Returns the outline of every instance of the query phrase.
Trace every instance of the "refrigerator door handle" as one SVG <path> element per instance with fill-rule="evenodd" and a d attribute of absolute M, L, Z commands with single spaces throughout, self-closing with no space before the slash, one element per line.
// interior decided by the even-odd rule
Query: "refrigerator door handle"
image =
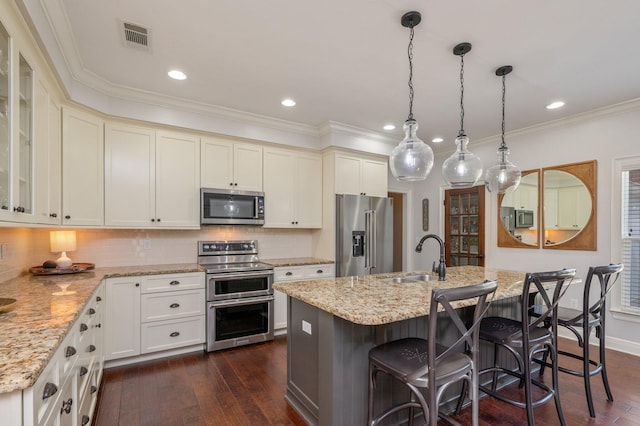
<path fill-rule="evenodd" d="M 371 252 L 370 253 L 371 258 L 370 259 L 370 266 L 372 270 L 377 267 L 376 263 L 377 255 L 377 223 L 376 210 L 370 210 L 370 231 L 371 241 L 370 248 Z"/>
<path fill-rule="evenodd" d="M 371 240 L 370 225 L 371 223 L 370 212 L 368 209 L 365 213 L 365 226 L 364 249 L 365 260 L 364 258 L 365 265 L 364 266 L 366 271 L 370 266 L 370 252 Z"/>

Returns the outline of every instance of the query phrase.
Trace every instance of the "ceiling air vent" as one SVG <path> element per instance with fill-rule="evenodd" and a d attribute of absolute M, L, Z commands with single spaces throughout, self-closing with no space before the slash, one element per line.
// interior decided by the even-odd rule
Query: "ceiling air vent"
<path fill-rule="evenodd" d="M 150 51 L 150 29 L 143 27 L 139 25 L 127 22 L 121 21 L 123 32 L 123 38 L 124 44 L 128 47 L 130 47 L 145 51 Z"/>

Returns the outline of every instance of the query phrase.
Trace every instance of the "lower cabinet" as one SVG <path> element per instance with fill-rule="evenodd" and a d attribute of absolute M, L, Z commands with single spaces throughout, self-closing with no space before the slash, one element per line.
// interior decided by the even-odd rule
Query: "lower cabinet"
<path fill-rule="evenodd" d="M 23 425 L 53 425 L 57 426 L 70 425 L 78 426 L 91 424 L 97 403 L 97 393 L 102 375 L 102 368 L 104 360 L 103 324 L 104 286 L 102 283 L 94 293 L 91 299 L 39 377 L 34 386 L 23 391 Z"/>
<path fill-rule="evenodd" d="M 335 264 L 315 264 L 313 265 L 304 265 L 284 267 L 274 267 L 274 283 L 317 279 L 335 277 Z M 274 290 L 274 330 L 275 334 L 282 334 L 286 333 L 287 323 L 287 297 L 284 293 Z"/>
<path fill-rule="evenodd" d="M 106 280 L 106 296 L 107 304 L 105 326 L 105 335 L 106 360 L 114 360 L 205 343 L 205 281 L 203 273 L 186 273 L 184 274 L 169 274 L 146 276 L 110 278 Z"/>

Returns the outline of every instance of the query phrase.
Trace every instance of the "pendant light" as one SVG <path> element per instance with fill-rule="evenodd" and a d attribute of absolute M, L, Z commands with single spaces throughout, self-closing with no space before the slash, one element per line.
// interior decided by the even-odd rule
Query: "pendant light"
<path fill-rule="evenodd" d="M 458 135 L 455 140 L 456 146 L 456 152 L 444 161 L 442 171 L 444 179 L 449 186 L 455 188 L 466 188 L 474 186 L 482 174 L 482 164 L 481 160 L 467 149 L 469 139 L 464 131 L 464 55 L 470 51 L 472 47 L 470 43 L 460 43 L 454 47 L 453 51 L 454 55 L 459 56 L 461 61 L 460 76 L 460 85 L 461 89 L 460 104 L 460 129 Z"/>
<path fill-rule="evenodd" d="M 498 156 L 498 163 L 489 168 L 486 172 L 485 179 L 485 185 L 490 192 L 501 194 L 514 191 L 519 185 L 521 178 L 521 173 L 520 169 L 511 163 L 508 158 L 509 154 L 509 150 L 505 142 L 505 96 L 506 92 L 505 83 L 505 76 L 511 72 L 514 67 L 506 65 L 496 69 L 496 75 L 502 77 L 502 116 L 501 139 L 501 143 L 497 152 Z"/>
<path fill-rule="evenodd" d="M 415 11 L 411 11 L 404 14 L 401 19 L 401 24 L 405 27 L 410 28 L 410 39 L 408 47 L 409 71 L 409 115 L 403 126 L 405 137 L 393 150 L 390 156 L 390 167 L 393 175 L 397 180 L 406 181 L 417 181 L 426 179 L 433 166 L 434 156 L 432 149 L 417 136 L 418 123 L 413 117 L 413 113 L 412 109 L 413 105 L 414 92 L 412 80 L 413 72 L 413 49 L 414 27 L 418 25 L 421 21 L 421 14 Z"/>

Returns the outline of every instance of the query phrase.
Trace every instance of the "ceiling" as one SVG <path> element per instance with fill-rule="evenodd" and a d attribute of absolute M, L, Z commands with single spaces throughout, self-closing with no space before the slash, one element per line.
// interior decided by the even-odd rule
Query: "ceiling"
<path fill-rule="evenodd" d="M 515 70 L 507 76 L 506 131 L 518 129 L 608 106 L 640 97 L 640 57 L 634 44 L 640 37 L 640 3 L 636 0 L 538 0 L 534 2 L 503 0 L 470 1 L 466 0 L 326 0 L 313 2 L 296 0 L 180 0 L 39 0 L 44 9 L 59 9 L 47 17 L 74 81 L 92 87 L 140 96 L 151 95 L 221 107 L 311 126 L 320 126 L 331 120 L 401 139 L 402 125 L 408 114 L 408 29 L 400 25 L 400 17 L 412 9 L 422 13 L 422 23 L 416 27 L 413 54 L 415 98 L 413 112 L 420 125 L 419 136 L 427 142 L 437 135 L 446 138 L 443 145 L 430 144 L 437 150 L 452 143 L 460 127 L 460 58 L 452 54 L 452 48 L 460 42 L 472 42 L 473 48 L 465 57 L 464 90 L 465 129 L 472 141 L 500 134 L 501 79 L 494 74 L 495 68 L 509 63 Z M 142 26 L 150 30 L 150 50 L 146 52 L 125 46 L 122 35 L 122 20 Z M 168 79 L 167 70 L 178 68 L 189 76 L 184 82 Z M 555 100 L 566 101 L 565 108 L 546 111 L 545 105 Z M 298 103 L 293 109 L 280 106 L 280 101 L 288 96 Z M 386 123 L 394 123 L 398 128 L 388 133 L 381 129 Z"/>

